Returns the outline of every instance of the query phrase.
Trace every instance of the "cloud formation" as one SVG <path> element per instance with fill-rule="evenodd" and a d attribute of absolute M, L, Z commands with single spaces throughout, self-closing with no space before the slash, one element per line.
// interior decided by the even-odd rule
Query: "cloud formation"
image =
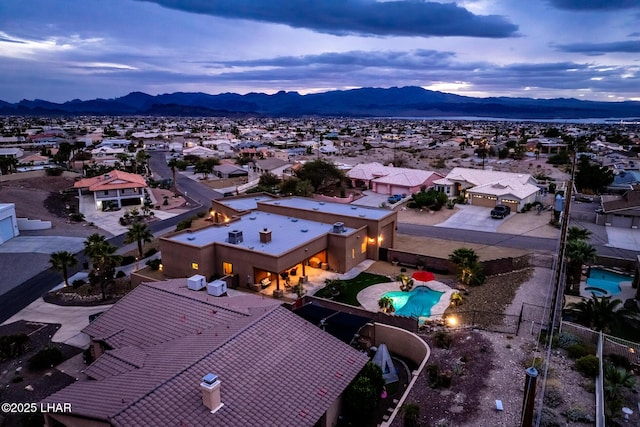
<path fill-rule="evenodd" d="M 617 10 L 623 9 L 640 8 L 640 0 L 548 0 L 552 5 L 560 9 L 583 11 Z"/>
<path fill-rule="evenodd" d="M 561 45 L 557 46 L 559 50 L 565 52 L 571 52 L 584 53 L 590 55 L 601 55 L 613 52 L 632 53 L 640 53 L 640 41 L 616 41 L 618 42 L 600 43 L 577 43 Z"/>
<path fill-rule="evenodd" d="M 373 0 L 320 0 L 316 1 L 294 0 L 274 0 L 257 2 L 253 0 L 142 0 L 156 3 L 162 6 L 188 12 L 227 18 L 251 20 L 286 25 L 296 28 L 304 28 L 323 33 L 338 35 L 393 36 L 462 36 L 492 38 L 514 37 L 519 27 L 511 23 L 505 17 L 498 15 L 477 15 L 454 3 L 425 2 L 416 0 L 400 0 L 381 2 Z"/>

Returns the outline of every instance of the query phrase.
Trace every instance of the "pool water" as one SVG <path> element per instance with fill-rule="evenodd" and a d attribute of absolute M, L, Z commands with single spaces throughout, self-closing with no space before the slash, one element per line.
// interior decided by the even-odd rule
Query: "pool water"
<path fill-rule="evenodd" d="M 438 303 L 444 292 L 435 291 L 425 286 L 418 286 L 409 292 L 395 291 L 385 293 L 382 297 L 391 297 L 396 315 L 419 317 L 427 317 L 431 315 L 431 310 L 434 305 Z"/>
<path fill-rule="evenodd" d="M 621 291 L 620 286 L 620 282 L 633 280 L 629 276 L 597 268 L 592 268 L 586 282 L 585 290 L 593 293 L 597 296 L 616 295 Z"/>

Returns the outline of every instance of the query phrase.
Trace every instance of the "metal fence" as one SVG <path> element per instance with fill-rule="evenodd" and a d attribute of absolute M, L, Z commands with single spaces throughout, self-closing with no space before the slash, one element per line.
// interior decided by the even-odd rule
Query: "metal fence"
<path fill-rule="evenodd" d="M 541 328 L 546 328 L 546 310 L 544 306 L 540 306 L 526 303 L 522 305 L 519 315 L 475 310 L 460 311 L 453 314 L 449 314 L 445 320 L 446 324 L 451 328 L 458 329 L 474 328 L 494 332 L 517 335 L 526 327 L 526 331 L 532 334 L 538 334 Z"/>

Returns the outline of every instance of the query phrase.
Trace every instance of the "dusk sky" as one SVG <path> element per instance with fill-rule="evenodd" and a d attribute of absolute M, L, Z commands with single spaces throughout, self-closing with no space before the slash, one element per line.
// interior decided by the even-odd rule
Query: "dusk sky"
<path fill-rule="evenodd" d="M 308 93 L 365 87 L 420 86 L 427 89 L 478 97 L 497 96 L 544 98 L 568 97 L 606 101 L 640 100 L 640 0 L 465 0 L 457 1 L 287 0 L 1 0 L 0 5 L 0 99 L 11 103 L 24 99 L 43 99 L 60 103 L 71 99 L 115 98 L 136 90 L 154 95 L 175 92 L 235 93 L 293 91 Z"/>

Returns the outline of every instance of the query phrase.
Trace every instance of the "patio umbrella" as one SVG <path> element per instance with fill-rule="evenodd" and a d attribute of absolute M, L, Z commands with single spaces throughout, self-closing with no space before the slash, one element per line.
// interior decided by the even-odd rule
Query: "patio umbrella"
<path fill-rule="evenodd" d="M 426 271 L 417 271 L 412 274 L 412 278 L 416 280 L 426 282 L 430 281 L 435 280 L 435 277 L 433 273 Z"/>

